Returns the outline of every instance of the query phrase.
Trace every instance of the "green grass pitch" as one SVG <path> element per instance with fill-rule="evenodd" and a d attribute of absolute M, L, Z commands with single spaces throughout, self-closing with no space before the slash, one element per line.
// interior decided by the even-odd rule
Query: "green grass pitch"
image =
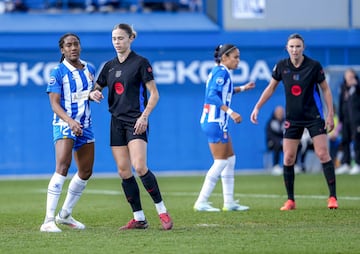
<path fill-rule="evenodd" d="M 297 209 L 292 211 L 279 211 L 280 207 L 286 199 L 282 177 L 263 175 L 237 175 L 235 182 L 235 196 L 242 204 L 250 206 L 250 210 L 246 212 L 224 212 L 214 213 L 194 212 L 192 208 L 205 176 L 157 176 L 165 203 L 174 221 L 174 228 L 170 231 L 160 230 L 160 223 L 151 199 L 140 183 L 141 196 L 144 210 L 150 225 L 146 230 L 121 231 L 117 229 L 133 217 L 123 194 L 119 178 L 105 178 L 95 177 L 90 180 L 84 193 L 73 212 L 73 216 L 88 227 L 83 231 L 77 231 L 61 226 L 63 233 L 41 233 L 39 229 L 45 214 L 46 191 L 49 179 L 17 180 L 0 180 L 0 253 L 37 253 L 78 253 L 179 253 L 183 254 L 194 253 L 348 253 L 360 253 L 360 176 L 341 175 L 337 177 L 337 185 L 339 210 L 327 210 L 327 198 L 328 192 L 323 174 L 305 174 L 296 176 L 295 189 Z M 222 207 L 221 185 L 219 181 L 210 200 L 215 207 Z M 68 176 L 59 205 L 63 203 L 69 181 Z"/>

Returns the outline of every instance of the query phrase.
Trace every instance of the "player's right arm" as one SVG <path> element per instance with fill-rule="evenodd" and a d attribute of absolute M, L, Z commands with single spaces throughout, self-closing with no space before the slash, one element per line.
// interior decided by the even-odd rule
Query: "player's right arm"
<path fill-rule="evenodd" d="M 73 133 L 77 136 L 81 136 L 82 134 L 82 128 L 83 126 L 68 115 L 65 111 L 61 105 L 60 101 L 62 96 L 58 93 L 54 92 L 49 92 L 49 98 L 51 106 L 53 112 L 65 122 L 69 125 L 69 127 Z"/>
<path fill-rule="evenodd" d="M 260 109 L 268 100 L 272 95 L 276 89 L 280 81 L 276 80 L 277 79 L 272 78 L 267 86 L 262 93 L 258 101 L 255 105 L 253 111 L 252 111 L 250 119 L 252 123 L 257 124 L 258 122 L 258 116 Z"/>

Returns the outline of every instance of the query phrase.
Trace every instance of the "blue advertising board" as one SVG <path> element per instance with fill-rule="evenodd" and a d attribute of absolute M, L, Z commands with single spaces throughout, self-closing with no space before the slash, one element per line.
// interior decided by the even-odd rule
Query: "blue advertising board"
<path fill-rule="evenodd" d="M 205 135 L 201 131 L 199 121 L 202 109 L 205 82 L 208 73 L 214 64 L 212 47 L 179 47 L 162 49 L 134 47 L 133 49 L 148 58 L 153 66 L 156 81 L 160 94 L 160 101 L 150 117 L 150 131 L 148 151 L 148 167 L 155 171 L 176 171 L 205 170 L 211 165 L 212 161 Z M 52 114 L 47 94 L 45 90 L 50 71 L 57 63 L 60 58 L 60 51 L 56 48 L 34 49 L 0 51 L 0 113 L 1 117 L 0 128 L 0 175 L 51 174 L 55 164 L 51 122 Z M 252 124 L 249 119 L 252 108 L 271 77 L 271 71 L 275 63 L 280 59 L 287 56 L 282 45 L 269 47 L 241 47 L 241 62 L 238 69 L 233 71 L 233 81 L 240 85 L 252 80 L 256 82 L 256 88 L 245 93 L 240 93 L 233 97 L 232 108 L 242 115 L 243 121 L 240 125 L 230 124 L 230 131 L 237 159 L 236 168 L 240 170 L 263 170 L 263 156 L 265 152 L 265 124 L 277 104 L 284 105 L 283 86 L 279 87 L 274 95 L 260 112 L 258 125 Z M 96 141 L 96 149 L 94 173 L 117 173 L 109 145 L 109 115 L 105 99 L 101 104 L 91 103 Z M 360 49 L 314 47 L 307 50 L 307 54 L 316 58 L 326 67 L 332 65 L 355 64 L 360 57 Z M 115 56 L 112 47 L 95 49 L 96 47 L 87 48 L 83 45 L 82 58 L 92 63 L 98 71 L 107 60 Z M 107 89 L 103 91 L 106 98 Z M 74 165 L 71 170 L 76 170 Z"/>

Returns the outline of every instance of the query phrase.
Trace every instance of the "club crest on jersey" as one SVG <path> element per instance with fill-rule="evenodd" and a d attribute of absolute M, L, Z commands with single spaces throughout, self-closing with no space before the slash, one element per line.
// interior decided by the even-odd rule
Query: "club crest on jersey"
<path fill-rule="evenodd" d="M 50 77 L 48 84 L 49 85 L 51 86 L 55 84 L 56 82 L 56 81 L 55 77 L 51 76 L 53 77 Z"/>
<path fill-rule="evenodd" d="M 121 76 L 122 72 L 121 69 L 120 71 L 116 71 L 115 73 L 115 77 L 118 78 Z"/>
<path fill-rule="evenodd" d="M 299 81 L 298 80 L 300 79 L 300 75 L 298 74 L 294 74 L 293 76 L 293 80 Z"/>
<path fill-rule="evenodd" d="M 216 80 L 216 84 L 219 85 L 223 85 L 224 83 L 224 78 L 222 77 L 218 77 Z"/>

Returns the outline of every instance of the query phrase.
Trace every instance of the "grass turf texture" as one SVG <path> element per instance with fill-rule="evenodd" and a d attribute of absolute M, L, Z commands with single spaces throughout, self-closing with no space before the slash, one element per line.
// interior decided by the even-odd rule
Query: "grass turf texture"
<path fill-rule="evenodd" d="M 119 227 L 127 223 L 133 217 L 129 206 L 125 200 L 119 178 L 92 178 L 78 204 L 73 211 L 73 216 L 87 226 L 86 230 L 78 231 L 61 226 L 62 233 L 41 233 L 39 229 L 44 217 L 45 209 L 46 191 L 48 180 L 0 180 L 0 240 L 0 253 L 157 253 L 310 253 L 360 253 L 360 176 L 341 175 L 337 177 L 339 210 L 329 210 L 327 206 L 327 189 L 323 175 L 306 174 L 296 176 L 295 188 L 297 207 L 295 211 L 279 211 L 280 207 L 286 199 L 282 178 L 268 175 L 236 175 L 235 197 L 243 204 L 250 206 L 251 210 L 244 212 L 224 212 L 216 213 L 194 212 L 192 207 L 203 182 L 204 176 L 172 177 L 157 177 L 167 207 L 174 221 L 174 228 L 170 231 L 160 230 L 160 223 L 153 204 L 149 196 L 140 185 L 143 206 L 150 227 L 145 230 L 118 231 Z M 223 207 L 220 180 L 210 199 L 215 207 Z M 66 194 L 64 190 L 59 204 L 62 204 Z M 63 189 L 67 189 L 69 177 Z"/>

